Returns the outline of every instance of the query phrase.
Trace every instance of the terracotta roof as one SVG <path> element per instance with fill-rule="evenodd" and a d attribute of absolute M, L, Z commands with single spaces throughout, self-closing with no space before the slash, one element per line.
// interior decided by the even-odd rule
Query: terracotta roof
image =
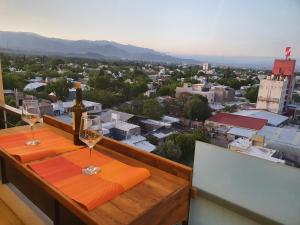
<path fill-rule="evenodd" d="M 211 121 L 228 125 L 235 127 L 239 127 L 256 130 L 259 130 L 268 123 L 268 120 L 264 119 L 255 118 L 251 117 L 238 115 L 227 113 L 219 113 L 207 119 L 209 121 Z"/>
<path fill-rule="evenodd" d="M 294 74 L 295 67 L 296 61 L 297 60 L 290 60 L 292 59 L 284 60 L 275 59 L 274 64 L 272 71 L 272 74 L 277 75 L 283 75 L 290 76 Z"/>

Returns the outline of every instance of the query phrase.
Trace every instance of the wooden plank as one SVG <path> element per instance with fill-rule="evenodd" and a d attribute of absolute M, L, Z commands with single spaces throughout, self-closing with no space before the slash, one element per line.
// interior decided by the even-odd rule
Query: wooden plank
<path fill-rule="evenodd" d="M 24 225 L 24 224 L 17 216 L 5 203 L 5 202 L 0 199 L 0 224 L 3 225 Z"/>
<path fill-rule="evenodd" d="M 0 63 L 0 104 L 4 104 L 5 102 L 4 95 L 3 86 L 3 82 L 2 71 L 1 60 Z"/>

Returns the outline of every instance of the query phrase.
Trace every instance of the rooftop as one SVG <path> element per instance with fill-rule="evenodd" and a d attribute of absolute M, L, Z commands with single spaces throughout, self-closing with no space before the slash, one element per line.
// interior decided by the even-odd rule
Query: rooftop
<path fill-rule="evenodd" d="M 41 87 L 46 86 L 46 83 L 36 82 L 32 83 L 30 83 L 25 86 L 24 89 L 24 90 L 28 90 L 29 91 L 34 90 Z"/>
<path fill-rule="evenodd" d="M 60 105 L 61 103 L 62 105 L 62 107 L 65 108 L 72 108 L 74 104 L 74 102 L 72 101 L 67 101 L 65 102 L 60 102 L 52 103 L 54 110 L 57 109 L 59 109 Z M 101 103 L 94 102 L 85 100 L 83 100 L 83 103 L 85 107 L 89 107 L 101 105 Z"/>
<path fill-rule="evenodd" d="M 132 124 L 122 121 L 116 121 L 115 126 L 115 128 L 126 131 L 128 131 L 135 128 L 139 128 L 140 127 L 134 124 Z"/>
<path fill-rule="evenodd" d="M 300 151 L 300 133 L 298 129 L 292 128 L 281 128 L 268 126 L 264 126 L 257 134 L 265 137 L 265 138 L 267 142 L 270 141 L 286 145 L 293 146 L 296 148 L 298 148 Z"/>
<path fill-rule="evenodd" d="M 156 147 L 157 146 L 153 145 L 147 141 L 146 142 L 146 138 L 140 135 L 135 135 L 137 136 L 132 136 L 128 139 L 121 141 L 124 143 L 131 145 L 148 152 L 152 152 Z"/>
<path fill-rule="evenodd" d="M 271 161 L 276 162 L 284 163 L 284 160 L 282 160 L 272 157 L 272 156 L 276 151 L 276 150 L 265 148 L 264 147 L 252 146 L 252 142 L 247 138 L 238 138 L 229 144 L 229 146 L 233 146 L 238 148 L 239 150 L 238 152 L 264 159 Z"/>
<path fill-rule="evenodd" d="M 112 121 L 112 114 L 118 114 L 120 118 L 119 119 L 119 120 L 124 121 L 126 121 L 133 117 L 135 115 L 123 112 L 110 109 L 108 110 L 102 111 L 101 114 L 101 120 L 104 122 L 108 122 Z"/>
<path fill-rule="evenodd" d="M 238 115 L 234 114 L 226 113 L 219 113 L 207 119 L 207 121 L 210 121 L 225 124 L 231 126 L 237 127 L 246 128 L 254 130 L 259 130 L 264 126 L 266 125 L 268 121 L 265 119 L 261 119 L 245 116 Z"/>
<path fill-rule="evenodd" d="M 264 119 L 268 120 L 268 124 L 274 126 L 278 126 L 288 120 L 288 117 L 274 113 L 262 110 L 244 110 L 233 113 L 233 114 L 238 115 L 251 117 L 255 118 Z"/>
<path fill-rule="evenodd" d="M 250 138 L 255 134 L 256 134 L 256 131 L 251 129 L 242 128 L 238 127 L 233 127 L 226 133 L 229 134 L 234 135 L 236 136 Z"/>

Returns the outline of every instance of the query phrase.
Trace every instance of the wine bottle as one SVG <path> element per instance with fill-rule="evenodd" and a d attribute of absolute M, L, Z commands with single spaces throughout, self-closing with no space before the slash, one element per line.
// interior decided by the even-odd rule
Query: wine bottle
<path fill-rule="evenodd" d="M 79 138 L 79 133 L 81 120 L 81 116 L 84 114 L 86 114 L 86 111 L 84 105 L 82 101 L 82 91 L 80 82 L 76 82 L 75 84 L 76 92 L 76 96 L 75 103 L 72 109 L 72 118 L 73 136 L 73 141 L 75 145 L 84 145 L 84 144 Z"/>

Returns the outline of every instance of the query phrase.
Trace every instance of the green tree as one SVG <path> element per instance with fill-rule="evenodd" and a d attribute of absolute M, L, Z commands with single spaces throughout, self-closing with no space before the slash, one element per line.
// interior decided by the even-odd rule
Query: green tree
<path fill-rule="evenodd" d="M 10 96 L 5 96 L 5 103 L 10 106 L 15 107 L 16 107 L 16 102 L 14 97 Z"/>
<path fill-rule="evenodd" d="M 68 98 L 69 94 L 69 89 L 73 86 L 72 83 L 67 81 L 67 79 L 63 78 L 62 78 L 54 82 L 53 82 L 49 84 L 46 86 L 46 90 L 48 93 L 53 92 L 54 92 L 59 99 L 63 101 L 64 101 Z"/>
<path fill-rule="evenodd" d="M 92 87 L 96 89 L 98 89 L 105 90 L 109 88 L 111 83 L 110 82 L 110 77 L 106 75 L 101 76 L 97 75 L 92 75 L 94 76 L 90 76 L 89 82 L 88 84 Z"/>
<path fill-rule="evenodd" d="M 208 143 L 210 142 L 210 138 L 208 132 L 204 129 L 197 129 L 193 131 L 193 135 L 195 139 L 196 140 Z"/>
<path fill-rule="evenodd" d="M 182 152 L 183 158 L 187 158 L 193 155 L 195 146 L 195 136 L 194 138 L 193 134 L 187 133 L 183 133 L 185 134 L 180 134 L 176 136 L 175 140 L 175 144 L 177 144 L 181 150 Z"/>
<path fill-rule="evenodd" d="M 12 89 L 17 88 L 19 90 L 23 90 L 26 84 L 26 82 L 25 78 L 23 74 L 11 73 L 6 73 L 4 74 L 3 75 L 3 83 L 4 89 L 9 89 L 14 90 Z"/>
<path fill-rule="evenodd" d="M 185 117 L 191 120 L 196 121 L 202 121 L 204 122 L 207 118 L 211 116 L 211 110 L 209 106 L 206 102 L 202 101 L 198 96 L 194 96 L 191 98 L 185 103 L 184 108 L 184 113 Z"/>
<path fill-rule="evenodd" d="M 121 102 L 122 98 L 123 97 L 118 94 L 110 92 L 112 91 L 103 90 L 99 90 L 93 89 L 94 90 L 84 91 L 83 94 L 83 98 L 86 100 L 97 102 L 99 102 L 102 104 L 103 108 L 108 108 L 118 104 Z"/>
<path fill-rule="evenodd" d="M 256 87 L 252 87 L 247 89 L 245 96 L 251 103 L 255 103 L 257 100 L 259 88 L 258 86 Z"/>
<path fill-rule="evenodd" d="M 157 147 L 156 154 L 174 161 L 179 161 L 181 157 L 182 154 L 180 149 L 178 145 L 177 145 L 172 141 L 166 141 L 166 142 L 162 144 Z"/>
<path fill-rule="evenodd" d="M 225 112 L 229 112 L 232 113 L 237 111 L 238 110 L 238 106 L 235 104 L 231 106 L 226 105 L 224 109 Z"/>
<path fill-rule="evenodd" d="M 295 102 L 299 103 L 300 101 L 300 96 L 297 94 L 293 94 L 292 98 Z"/>
<path fill-rule="evenodd" d="M 147 138 L 147 139 L 151 144 L 156 145 L 158 144 L 158 139 L 152 135 L 149 135 Z"/>
<path fill-rule="evenodd" d="M 143 114 L 144 103 L 144 99 L 140 98 L 135 98 L 131 103 L 131 109 L 133 114 L 135 114 L 139 115 Z"/>
<path fill-rule="evenodd" d="M 182 153 L 181 158 L 180 160 L 183 161 L 187 162 L 191 162 L 193 161 L 195 146 L 195 142 L 196 140 L 205 142 L 209 143 L 210 139 L 208 134 L 206 130 L 202 129 L 196 129 L 192 132 L 181 133 L 177 133 L 170 135 L 167 139 L 167 141 L 170 141 L 177 145 L 180 149 Z M 172 149 L 168 150 L 171 151 L 171 150 Z"/>
<path fill-rule="evenodd" d="M 163 107 L 162 107 L 156 99 L 148 99 L 144 101 L 143 112 L 143 114 L 149 118 L 157 120 L 160 120 L 163 115 L 164 111 Z"/>

